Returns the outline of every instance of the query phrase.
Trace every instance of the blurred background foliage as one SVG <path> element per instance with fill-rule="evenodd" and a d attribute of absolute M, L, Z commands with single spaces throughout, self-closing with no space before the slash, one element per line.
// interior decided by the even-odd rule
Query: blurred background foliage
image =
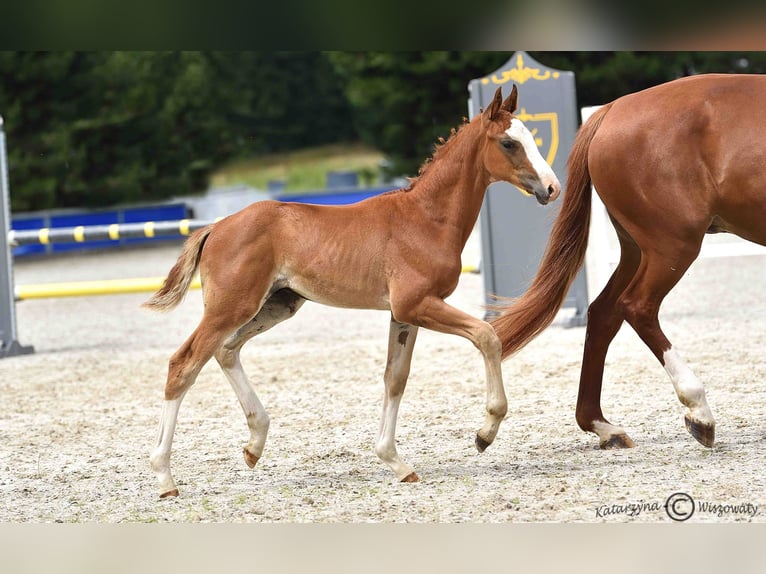
<path fill-rule="evenodd" d="M 13 211 L 21 211 L 63 207 L 94 207 L 155 200 L 204 191 L 216 172 L 226 165 L 313 147 L 342 144 L 376 151 L 386 158 L 386 169 L 394 175 L 414 175 L 439 137 L 446 137 L 467 113 L 468 81 L 491 73 L 511 58 L 511 52 L 176 52 L 0 52 L 0 111 L 7 137 Z M 626 93 L 689 74 L 708 72 L 766 72 L 766 53 L 703 52 L 529 52 L 532 57 L 550 67 L 575 71 L 579 106 L 604 103 Z"/>

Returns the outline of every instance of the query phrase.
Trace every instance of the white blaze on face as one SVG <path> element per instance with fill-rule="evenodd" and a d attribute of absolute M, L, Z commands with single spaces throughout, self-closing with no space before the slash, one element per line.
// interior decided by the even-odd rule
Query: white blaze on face
<path fill-rule="evenodd" d="M 537 146 L 531 133 L 526 127 L 521 120 L 517 118 L 513 118 L 509 128 L 505 133 L 511 138 L 521 144 L 528 159 L 532 165 L 544 187 L 548 187 L 552 185 L 556 190 L 560 189 L 560 184 L 552 169 L 542 156 Z"/>

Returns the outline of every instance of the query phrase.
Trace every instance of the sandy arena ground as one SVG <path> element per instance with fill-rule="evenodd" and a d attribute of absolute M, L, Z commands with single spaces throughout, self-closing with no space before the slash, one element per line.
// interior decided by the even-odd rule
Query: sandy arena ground
<path fill-rule="evenodd" d="M 307 303 L 294 319 L 253 340 L 243 351 L 243 364 L 272 420 L 265 454 L 254 470 L 247 468 L 240 453 L 249 435 L 237 399 L 214 361 L 206 366 L 181 407 L 171 463 L 182 494 L 179 498 L 160 501 L 148 458 L 154 444 L 168 358 L 193 329 L 202 312 L 200 291 L 191 292 L 182 306 L 166 316 L 138 308 L 146 294 L 25 301 L 17 305 L 20 340 L 35 347 L 35 354 L 0 360 L 0 522 L 593 522 L 671 522 L 663 506 L 671 493 L 685 492 L 698 502 L 690 522 L 766 521 L 766 357 L 762 347 L 766 328 L 766 255 L 698 260 L 667 299 L 660 315 L 667 335 L 705 385 L 718 424 L 716 445 L 711 451 L 697 444 L 684 429 L 682 408 L 662 368 L 629 327 L 624 327 L 613 342 L 607 364 L 603 400 L 606 417 L 624 426 L 638 446 L 632 450 L 600 451 L 595 436 L 581 432 L 573 420 L 584 328 L 564 328 L 567 313 L 503 367 L 510 409 L 496 441 L 483 455 L 476 452 L 473 438 L 483 419 L 485 389 L 482 359 L 470 342 L 421 330 L 399 419 L 398 449 L 423 480 L 416 484 L 399 484 L 372 451 L 381 407 L 388 324 L 387 313 L 335 309 Z M 57 281 L 165 275 L 179 252 L 178 243 L 153 247 L 18 261 L 14 275 L 18 285 Z M 483 287 L 480 275 L 465 273 L 451 303 L 480 317 Z M 754 516 L 740 512 L 749 504 L 758 508 Z M 729 505 L 705 510 L 699 503 Z"/>

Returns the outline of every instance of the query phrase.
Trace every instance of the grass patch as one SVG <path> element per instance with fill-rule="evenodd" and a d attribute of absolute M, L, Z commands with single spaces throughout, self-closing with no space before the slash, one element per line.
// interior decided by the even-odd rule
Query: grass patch
<path fill-rule="evenodd" d="M 211 175 L 210 183 L 211 187 L 220 187 L 243 184 L 259 189 L 267 189 L 269 180 L 281 180 L 286 182 L 285 191 L 289 193 L 325 189 L 327 173 L 331 171 L 357 171 L 360 186 L 375 185 L 380 177 L 380 162 L 385 158 L 382 153 L 361 144 L 335 144 L 329 145 L 235 161 L 222 167 Z"/>

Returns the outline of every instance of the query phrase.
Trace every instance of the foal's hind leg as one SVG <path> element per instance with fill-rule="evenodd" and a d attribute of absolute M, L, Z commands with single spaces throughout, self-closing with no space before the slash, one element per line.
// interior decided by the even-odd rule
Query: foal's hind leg
<path fill-rule="evenodd" d="M 258 312 L 268 285 L 267 279 L 260 282 L 252 281 L 249 289 L 243 292 L 238 301 L 225 297 L 206 296 L 210 293 L 221 293 L 215 281 L 209 275 L 205 293 L 205 309 L 202 319 L 196 329 L 171 358 L 169 362 L 163 409 L 160 421 L 156 446 L 151 455 L 150 462 L 160 484 L 160 497 L 177 496 L 178 491 L 170 469 L 170 457 L 174 432 L 181 401 L 188 390 L 194 383 L 201 369 L 232 334 Z"/>
<path fill-rule="evenodd" d="M 412 468 L 400 459 L 395 447 L 395 431 L 399 404 L 404 391 L 409 373 L 413 349 L 418 331 L 417 327 L 395 321 L 392 316 L 390 325 L 387 362 L 384 376 L 385 390 L 383 409 L 378 437 L 375 449 L 377 456 L 392 469 L 401 482 L 417 482 L 419 478 Z"/>
<path fill-rule="evenodd" d="M 266 301 L 261 309 L 253 319 L 228 338 L 216 352 L 215 357 L 235 392 L 245 415 L 250 432 L 250 439 L 243 451 L 245 462 L 250 468 L 254 467 L 262 454 L 266 439 L 270 422 L 268 415 L 249 382 L 240 362 L 240 350 L 249 339 L 269 329 L 279 323 L 293 316 L 306 300 L 287 288 L 275 293 Z"/>
<path fill-rule="evenodd" d="M 173 437 L 180 405 L 187 391 L 194 383 L 201 369 L 211 357 L 216 349 L 222 344 L 228 333 L 225 325 L 206 314 L 193 333 L 170 359 L 163 408 L 158 430 L 156 446 L 150 457 L 150 462 L 159 482 L 160 488 L 160 498 L 179 495 L 170 468 L 170 457 Z"/>
<path fill-rule="evenodd" d="M 712 447 L 714 442 L 715 422 L 707 401 L 704 387 L 682 360 L 662 331 L 659 324 L 658 315 L 660 305 L 665 296 L 680 279 L 696 257 L 698 249 L 679 246 L 673 253 L 673 257 L 651 253 L 645 253 L 635 279 L 623 295 L 622 302 L 626 319 L 662 364 L 670 377 L 679 399 L 689 409 L 685 416 L 685 423 L 689 432 L 704 446 Z M 662 245 L 666 250 L 669 245 Z"/>

